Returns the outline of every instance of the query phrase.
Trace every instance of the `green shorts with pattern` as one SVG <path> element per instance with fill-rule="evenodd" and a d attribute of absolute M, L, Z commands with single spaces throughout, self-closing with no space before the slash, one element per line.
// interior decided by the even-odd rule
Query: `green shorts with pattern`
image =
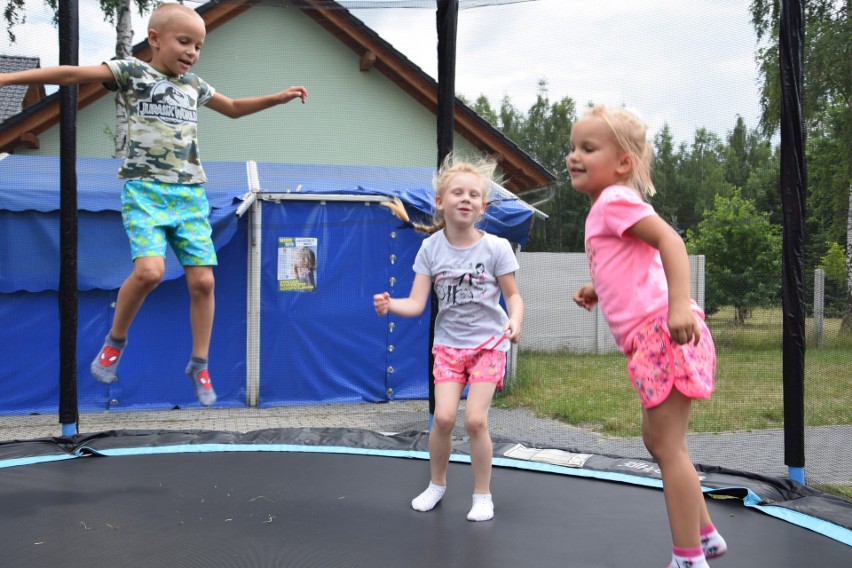
<path fill-rule="evenodd" d="M 209 206 L 204 189 L 200 184 L 177 184 L 143 180 L 127 180 L 122 191 L 122 218 L 129 240 L 133 259 L 154 256 L 165 257 L 166 245 L 170 245 L 182 266 L 210 266 L 218 264 L 212 237 L 212 228 L 208 220 Z"/>

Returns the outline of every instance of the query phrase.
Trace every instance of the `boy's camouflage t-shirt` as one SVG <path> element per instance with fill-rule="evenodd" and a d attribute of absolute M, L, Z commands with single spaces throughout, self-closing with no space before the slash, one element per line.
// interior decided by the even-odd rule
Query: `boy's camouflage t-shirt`
<path fill-rule="evenodd" d="M 128 154 L 119 172 L 119 178 L 149 180 L 181 184 L 202 183 L 207 181 L 201 164 L 197 139 L 197 109 L 212 98 L 215 92 L 213 88 L 193 73 L 175 77 L 170 77 L 161 73 L 148 64 L 136 59 L 106 61 L 115 81 L 103 84 L 108 90 L 117 91 L 123 96 L 128 115 Z"/>

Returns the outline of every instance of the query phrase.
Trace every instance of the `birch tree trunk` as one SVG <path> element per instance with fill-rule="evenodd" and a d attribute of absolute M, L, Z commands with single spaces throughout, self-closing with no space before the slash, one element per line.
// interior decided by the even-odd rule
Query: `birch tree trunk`
<path fill-rule="evenodd" d="M 844 313 L 841 325 L 841 332 L 852 332 L 852 186 L 850 186 L 848 201 L 847 228 L 846 259 L 846 268 L 847 272 L 846 279 L 846 295 Z"/>
<path fill-rule="evenodd" d="M 125 59 L 131 57 L 133 33 L 131 17 L 131 8 L 134 0 L 124 0 L 117 12 L 116 25 L 116 58 Z M 114 136 L 115 149 L 114 158 L 123 158 L 127 156 L 128 127 L 127 114 L 123 95 L 119 92 L 115 96 L 116 114 L 116 124 Z"/>

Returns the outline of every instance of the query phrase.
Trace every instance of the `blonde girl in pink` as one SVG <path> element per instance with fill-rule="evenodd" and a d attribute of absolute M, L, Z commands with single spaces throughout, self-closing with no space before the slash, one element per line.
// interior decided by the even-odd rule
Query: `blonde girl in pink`
<path fill-rule="evenodd" d="M 509 343 L 519 341 L 524 306 L 513 276 L 519 265 L 508 241 L 484 232 L 475 226 L 485 212 L 496 164 L 487 160 L 475 163 L 457 162 L 449 155 L 432 180 L 436 195 L 436 212 L 433 226 L 414 225 L 415 229 L 431 234 L 423 242 L 414 262 L 415 275 L 409 297 L 392 299 L 386 291 L 373 297 L 375 310 L 380 317 L 389 313 L 404 317 L 416 317 L 424 311 L 431 289 L 436 296 L 438 307 L 433 345 L 435 388 L 435 408 L 429 442 L 431 480 L 427 488 L 411 502 L 412 509 L 423 512 L 432 510 L 443 497 L 446 489 L 448 464 L 452 446 L 452 433 L 464 387 L 469 386 L 464 415 L 464 427 L 470 438 L 470 454 L 474 483 L 471 509 L 467 516 L 469 521 L 487 521 L 494 517 L 494 508 L 490 488 L 493 449 L 488 427 L 488 415 L 494 393 L 502 385 Z M 408 221 L 398 203 L 393 212 Z M 502 294 L 509 315 L 498 303 Z"/>
<path fill-rule="evenodd" d="M 626 109 L 593 106 L 574 124 L 571 133 L 571 149 L 565 161 L 574 188 L 590 197 L 591 205 L 585 224 L 585 246 L 592 282 L 579 287 L 572 299 L 588 311 L 599 305 L 620 350 L 628 356 L 628 373 L 643 407 L 643 441 L 660 468 L 673 546 L 670 568 L 704 568 L 708 559 L 723 555 L 728 548 L 710 520 L 697 474 L 687 452 L 687 432 L 692 400 L 709 398 L 714 388 L 715 348 L 701 309 L 690 297 L 689 266 L 684 242 L 644 199 L 656 193 L 650 175 L 652 153 L 643 123 Z"/>

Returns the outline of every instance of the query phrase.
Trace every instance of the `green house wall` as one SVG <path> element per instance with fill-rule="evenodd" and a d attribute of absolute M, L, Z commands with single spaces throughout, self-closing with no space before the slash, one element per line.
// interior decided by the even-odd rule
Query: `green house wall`
<path fill-rule="evenodd" d="M 310 94 L 306 105 L 295 101 L 235 120 L 203 107 L 199 111 L 199 139 L 202 161 L 245 161 L 351 165 L 376 165 L 434 167 L 437 153 L 435 116 L 377 70 L 362 72 L 359 68 L 360 55 L 354 52 L 297 9 L 256 6 L 214 30 L 207 37 L 194 71 L 221 93 L 231 98 L 254 96 L 278 91 L 293 85 L 304 85 Z M 115 153 L 111 134 L 115 124 L 115 97 L 110 94 L 78 112 L 78 156 L 83 157 L 110 157 Z M 59 155 L 58 125 L 40 134 L 40 150 L 15 149 L 17 154 Z M 476 154 L 473 146 L 461 137 L 455 136 L 455 151 L 467 155 Z"/>

